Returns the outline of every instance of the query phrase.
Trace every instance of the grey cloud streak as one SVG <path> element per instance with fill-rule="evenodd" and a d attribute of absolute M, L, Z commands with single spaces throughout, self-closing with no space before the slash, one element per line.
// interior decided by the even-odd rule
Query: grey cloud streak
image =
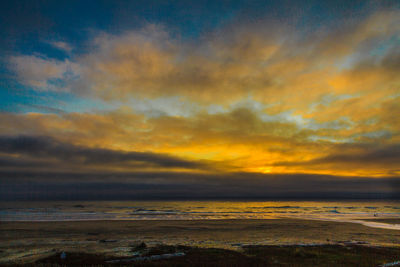
<path fill-rule="evenodd" d="M 307 161 L 291 162 L 278 162 L 273 165 L 278 166 L 298 166 L 321 165 L 339 163 L 348 166 L 354 164 L 383 165 L 398 165 L 400 161 L 400 144 L 385 145 L 373 144 L 339 144 L 332 153 L 326 156 Z"/>
<path fill-rule="evenodd" d="M 30 166 L 34 160 L 40 159 L 45 160 L 58 160 L 65 164 L 72 163 L 82 165 L 91 164 L 95 165 L 102 164 L 119 164 L 145 166 L 144 165 L 171 168 L 173 167 L 195 169 L 205 166 L 200 163 L 194 162 L 167 155 L 147 152 L 127 152 L 107 149 L 95 148 L 91 148 L 60 142 L 50 137 L 42 136 L 0 136 L 0 153 L 9 154 L 18 154 L 29 158 L 29 160 L 23 158 L 9 157 L 0 159 L 0 165 L 4 165 L 1 162 L 6 162 L 23 166 L 25 161 Z M 54 164 L 54 161 L 48 165 Z"/>

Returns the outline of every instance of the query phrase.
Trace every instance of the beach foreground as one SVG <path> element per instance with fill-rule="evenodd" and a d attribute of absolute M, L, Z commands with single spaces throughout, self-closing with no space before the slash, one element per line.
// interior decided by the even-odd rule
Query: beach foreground
<path fill-rule="evenodd" d="M 357 255 L 364 253 L 377 256 L 365 266 L 376 266 L 377 260 L 380 265 L 386 262 L 400 260 L 400 230 L 374 228 L 359 224 L 328 221 L 289 219 L 271 219 L 267 220 L 197 220 L 110 221 L 26 222 L 0 222 L 0 264 L 24 264 L 38 262 L 48 259 L 60 259 L 60 253 L 65 252 L 69 260 L 74 258 L 90 259 L 90 255 L 97 255 L 95 259 L 105 260 L 136 257 L 148 254 L 151 248 L 171 246 L 169 250 L 151 255 L 173 254 L 171 259 L 146 259 L 142 262 L 138 261 L 134 264 L 152 264 L 160 260 L 164 262 L 175 261 L 179 258 L 197 254 L 205 256 L 209 253 L 227 253 L 228 260 L 233 255 L 246 257 L 251 254 L 270 255 L 264 250 L 273 251 L 284 245 L 287 252 L 281 251 L 276 253 L 287 253 L 288 258 L 297 255 L 314 258 L 315 254 L 324 254 L 326 249 L 337 258 L 345 255 L 340 251 L 343 247 L 358 248 L 351 250 Z M 359 246 L 366 247 L 372 251 L 361 250 Z M 386 223 L 399 223 L 392 219 Z M 174 253 L 185 253 L 185 256 Z"/>

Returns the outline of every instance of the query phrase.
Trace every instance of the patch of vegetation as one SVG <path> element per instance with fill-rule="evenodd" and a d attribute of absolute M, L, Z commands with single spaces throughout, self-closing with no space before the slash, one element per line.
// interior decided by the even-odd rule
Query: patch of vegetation
<path fill-rule="evenodd" d="M 94 266 L 104 266 L 107 259 L 104 255 L 99 254 L 77 253 L 70 253 L 66 252 L 66 256 L 65 259 L 61 259 L 61 253 L 58 253 L 38 261 L 33 264 L 29 264 L 25 266 L 89 266 L 87 265 Z"/>
<path fill-rule="evenodd" d="M 167 259 L 138 261 L 115 263 L 110 264 L 106 262 L 117 258 L 106 258 L 102 255 L 98 255 L 79 253 L 67 253 L 66 259 L 61 259 L 59 254 L 41 260 L 30 266 L 138 266 L 142 267 L 155 266 L 244 266 L 359 266 L 376 266 L 400 260 L 400 248 L 374 247 L 369 247 L 356 245 L 348 246 L 334 245 L 312 246 L 244 246 L 242 252 L 230 250 L 214 248 L 202 248 L 182 246 L 175 246 L 161 245 L 149 248 L 142 244 L 136 246 L 145 251 L 146 256 L 167 254 L 183 252 L 185 256 L 174 257 Z"/>
<path fill-rule="evenodd" d="M 400 249 L 396 248 L 392 248 L 357 246 L 323 245 L 325 246 L 248 246 L 244 248 L 244 253 L 265 260 L 268 264 L 268 266 L 377 266 L 388 262 L 392 262 L 400 258 Z"/>

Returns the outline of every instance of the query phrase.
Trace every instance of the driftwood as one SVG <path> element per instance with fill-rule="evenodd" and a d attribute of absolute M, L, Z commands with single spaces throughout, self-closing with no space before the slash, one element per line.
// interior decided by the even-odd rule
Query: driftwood
<path fill-rule="evenodd" d="M 145 256 L 130 258 L 114 260 L 107 261 L 107 263 L 118 263 L 125 262 L 142 261 L 153 260 L 168 259 L 174 257 L 185 256 L 185 253 L 181 252 L 176 252 L 178 253 L 173 253 L 157 255 Z"/>

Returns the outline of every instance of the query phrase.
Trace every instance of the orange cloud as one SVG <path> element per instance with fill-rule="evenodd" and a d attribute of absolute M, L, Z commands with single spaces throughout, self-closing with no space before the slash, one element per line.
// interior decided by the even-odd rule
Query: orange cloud
<path fill-rule="evenodd" d="M 398 146 L 400 142 L 399 101 L 400 70 L 397 38 L 400 31 L 399 12 L 395 10 L 380 12 L 350 24 L 344 29 L 310 33 L 304 36 L 284 25 L 262 21 L 236 28 L 232 25 L 213 33 L 208 33 L 195 43 L 174 37 L 163 27 L 151 25 L 143 29 L 115 35 L 99 34 L 86 53 L 67 61 L 58 61 L 37 56 L 11 57 L 11 63 L 20 83 L 44 90 L 69 90 L 76 95 L 118 102 L 127 107 L 104 113 L 28 114 L 0 114 L 1 135 L 18 135 L 49 136 L 56 140 L 76 146 L 125 152 L 158 153 L 192 162 L 206 162 L 222 172 L 289 173 L 327 174 L 361 176 L 398 176 Z M 156 116 L 140 111 L 130 100 L 141 101 L 172 98 L 191 106 L 200 107 L 187 112 L 184 108 L 180 117 L 161 112 Z M 52 78 L 65 81 L 65 87 L 58 87 L 51 83 Z M 383 154 L 386 160 L 378 159 Z M 167 108 L 160 103 L 160 109 Z"/>

